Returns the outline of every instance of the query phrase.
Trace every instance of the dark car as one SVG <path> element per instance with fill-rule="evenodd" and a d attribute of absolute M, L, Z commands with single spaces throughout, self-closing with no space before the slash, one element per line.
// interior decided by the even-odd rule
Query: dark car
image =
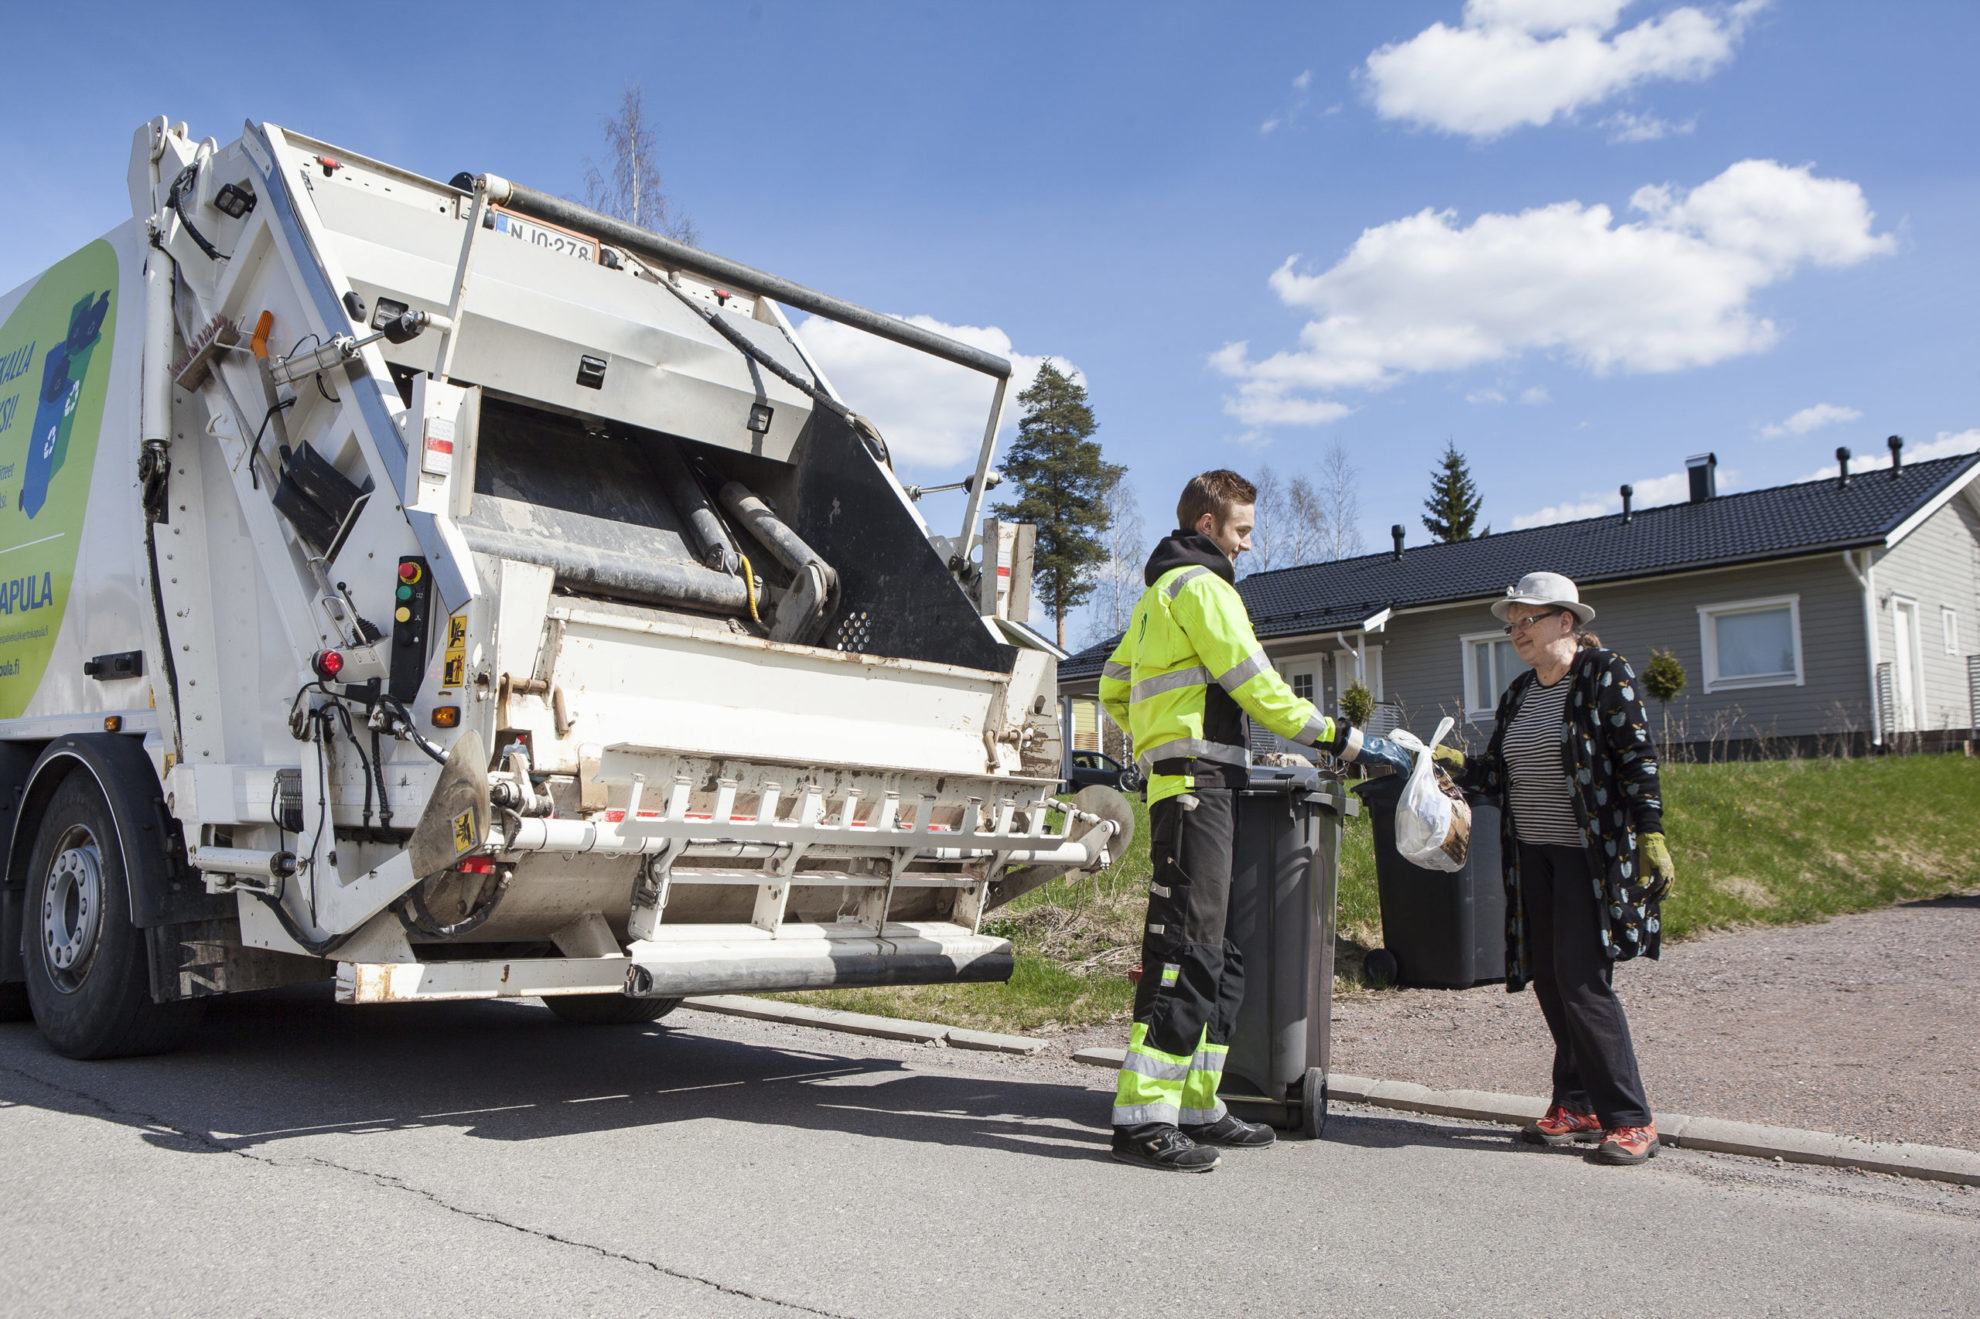
<path fill-rule="evenodd" d="M 1072 768 L 1065 784 L 1066 792 L 1075 792 L 1086 786 L 1096 784 L 1128 793 L 1138 792 L 1142 783 L 1139 770 L 1133 765 L 1123 765 L 1105 753 L 1087 750 L 1076 750 L 1071 753 Z"/>

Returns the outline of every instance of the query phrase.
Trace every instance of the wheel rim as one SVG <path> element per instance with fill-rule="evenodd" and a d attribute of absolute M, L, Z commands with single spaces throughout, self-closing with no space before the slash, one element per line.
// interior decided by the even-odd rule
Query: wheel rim
<path fill-rule="evenodd" d="M 74 992 L 86 977 L 97 950 L 102 921 L 103 885 L 100 847 L 88 829 L 75 825 L 65 833 L 58 844 L 44 887 L 42 941 L 47 967 L 55 987 L 65 992 Z"/>

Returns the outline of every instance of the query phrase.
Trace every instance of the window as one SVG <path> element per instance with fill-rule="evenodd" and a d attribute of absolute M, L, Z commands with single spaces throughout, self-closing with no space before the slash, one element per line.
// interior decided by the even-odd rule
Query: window
<path fill-rule="evenodd" d="M 1803 683 L 1798 596 L 1786 596 L 1698 607 L 1704 661 L 1705 692 Z"/>
<path fill-rule="evenodd" d="M 1499 696 L 1524 667 L 1511 641 L 1500 631 L 1468 635 L 1462 638 L 1466 716 L 1468 720 L 1489 720 L 1494 716 Z"/>
<path fill-rule="evenodd" d="M 1956 611 L 1948 607 L 1941 607 L 1941 620 L 1944 652 L 1949 655 L 1961 654 L 1958 631 L 1958 617 Z"/>
<path fill-rule="evenodd" d="M 1314 699 L 1314 675 L 1309 672 L 1300 672 L 1290 675 L 1290 685 L 1294 696 L 1310 701 Z"/>

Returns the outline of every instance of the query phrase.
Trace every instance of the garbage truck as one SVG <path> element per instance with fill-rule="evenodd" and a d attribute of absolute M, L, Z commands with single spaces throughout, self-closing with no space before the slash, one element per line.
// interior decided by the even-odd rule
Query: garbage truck
<path fill-rule="evenodd" d="M 576 1024 L 647 1023 L 692 994 L 1007 979 L 1010 944 L 982 931 L 983 913 L 1056 876 L 1106 865 L 1125 848 L 1132 815 L 1104 788 L 1064 802 L 1054 649 L 1026 627 L 1029 530 L 980 518 L 1010 366 L 1003 358 L 485 172 L 438 182 L 263 122 L 223 145 L 160 117 L 138 129 L 128 170 L 131 218 L 0 300 L 0 840 L 0 1014 L 31 1017 L 56 1050 L 80 1058 L 159 1052 L 187 1039 L 211 996 L 324 979 L 344 1004 L 534 996 Z M 849 325 L 988 377 L 993 399 L 957 533 L 936 533 L 895 471 L 882 433 L 831 386 L 785 309 Z"/>

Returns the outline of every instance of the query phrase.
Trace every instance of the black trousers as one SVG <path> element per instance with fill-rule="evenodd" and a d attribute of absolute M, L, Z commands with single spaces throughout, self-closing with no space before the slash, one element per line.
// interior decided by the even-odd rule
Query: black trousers
<path fill-rule="evenodd" d="M 1649 1125 L 1651 1118 L 1622 1004 L 1613 991 L 1611 961 L 1602 950 L 1597 932 L 1602 915 L 1595 888 L 1600 882 L 1582 848 L 1519 843 L 1520 875 L 1533 987 L 1555 1043 L 1552 1101 L 1576 1112 L 1594 1112 L 1606 1128 Z"/>
<path fill-rule="evenodd" d="M 1134 1021 L 1148 1025 L 1147 1038 L 1153 1046 L 1169 1054 L 1192 1054 L 1207 1026 L 1209 1044 L 1228 1044 L 1243 998 L 1242 955 L 1225 937 L 1234 856 L 1236 795 L 1231 789 L 1201 787 L 1156 803 L 1150 808 L 1153 873 L 1142 947 L 1142 975 L 1134 999 Z"/>

